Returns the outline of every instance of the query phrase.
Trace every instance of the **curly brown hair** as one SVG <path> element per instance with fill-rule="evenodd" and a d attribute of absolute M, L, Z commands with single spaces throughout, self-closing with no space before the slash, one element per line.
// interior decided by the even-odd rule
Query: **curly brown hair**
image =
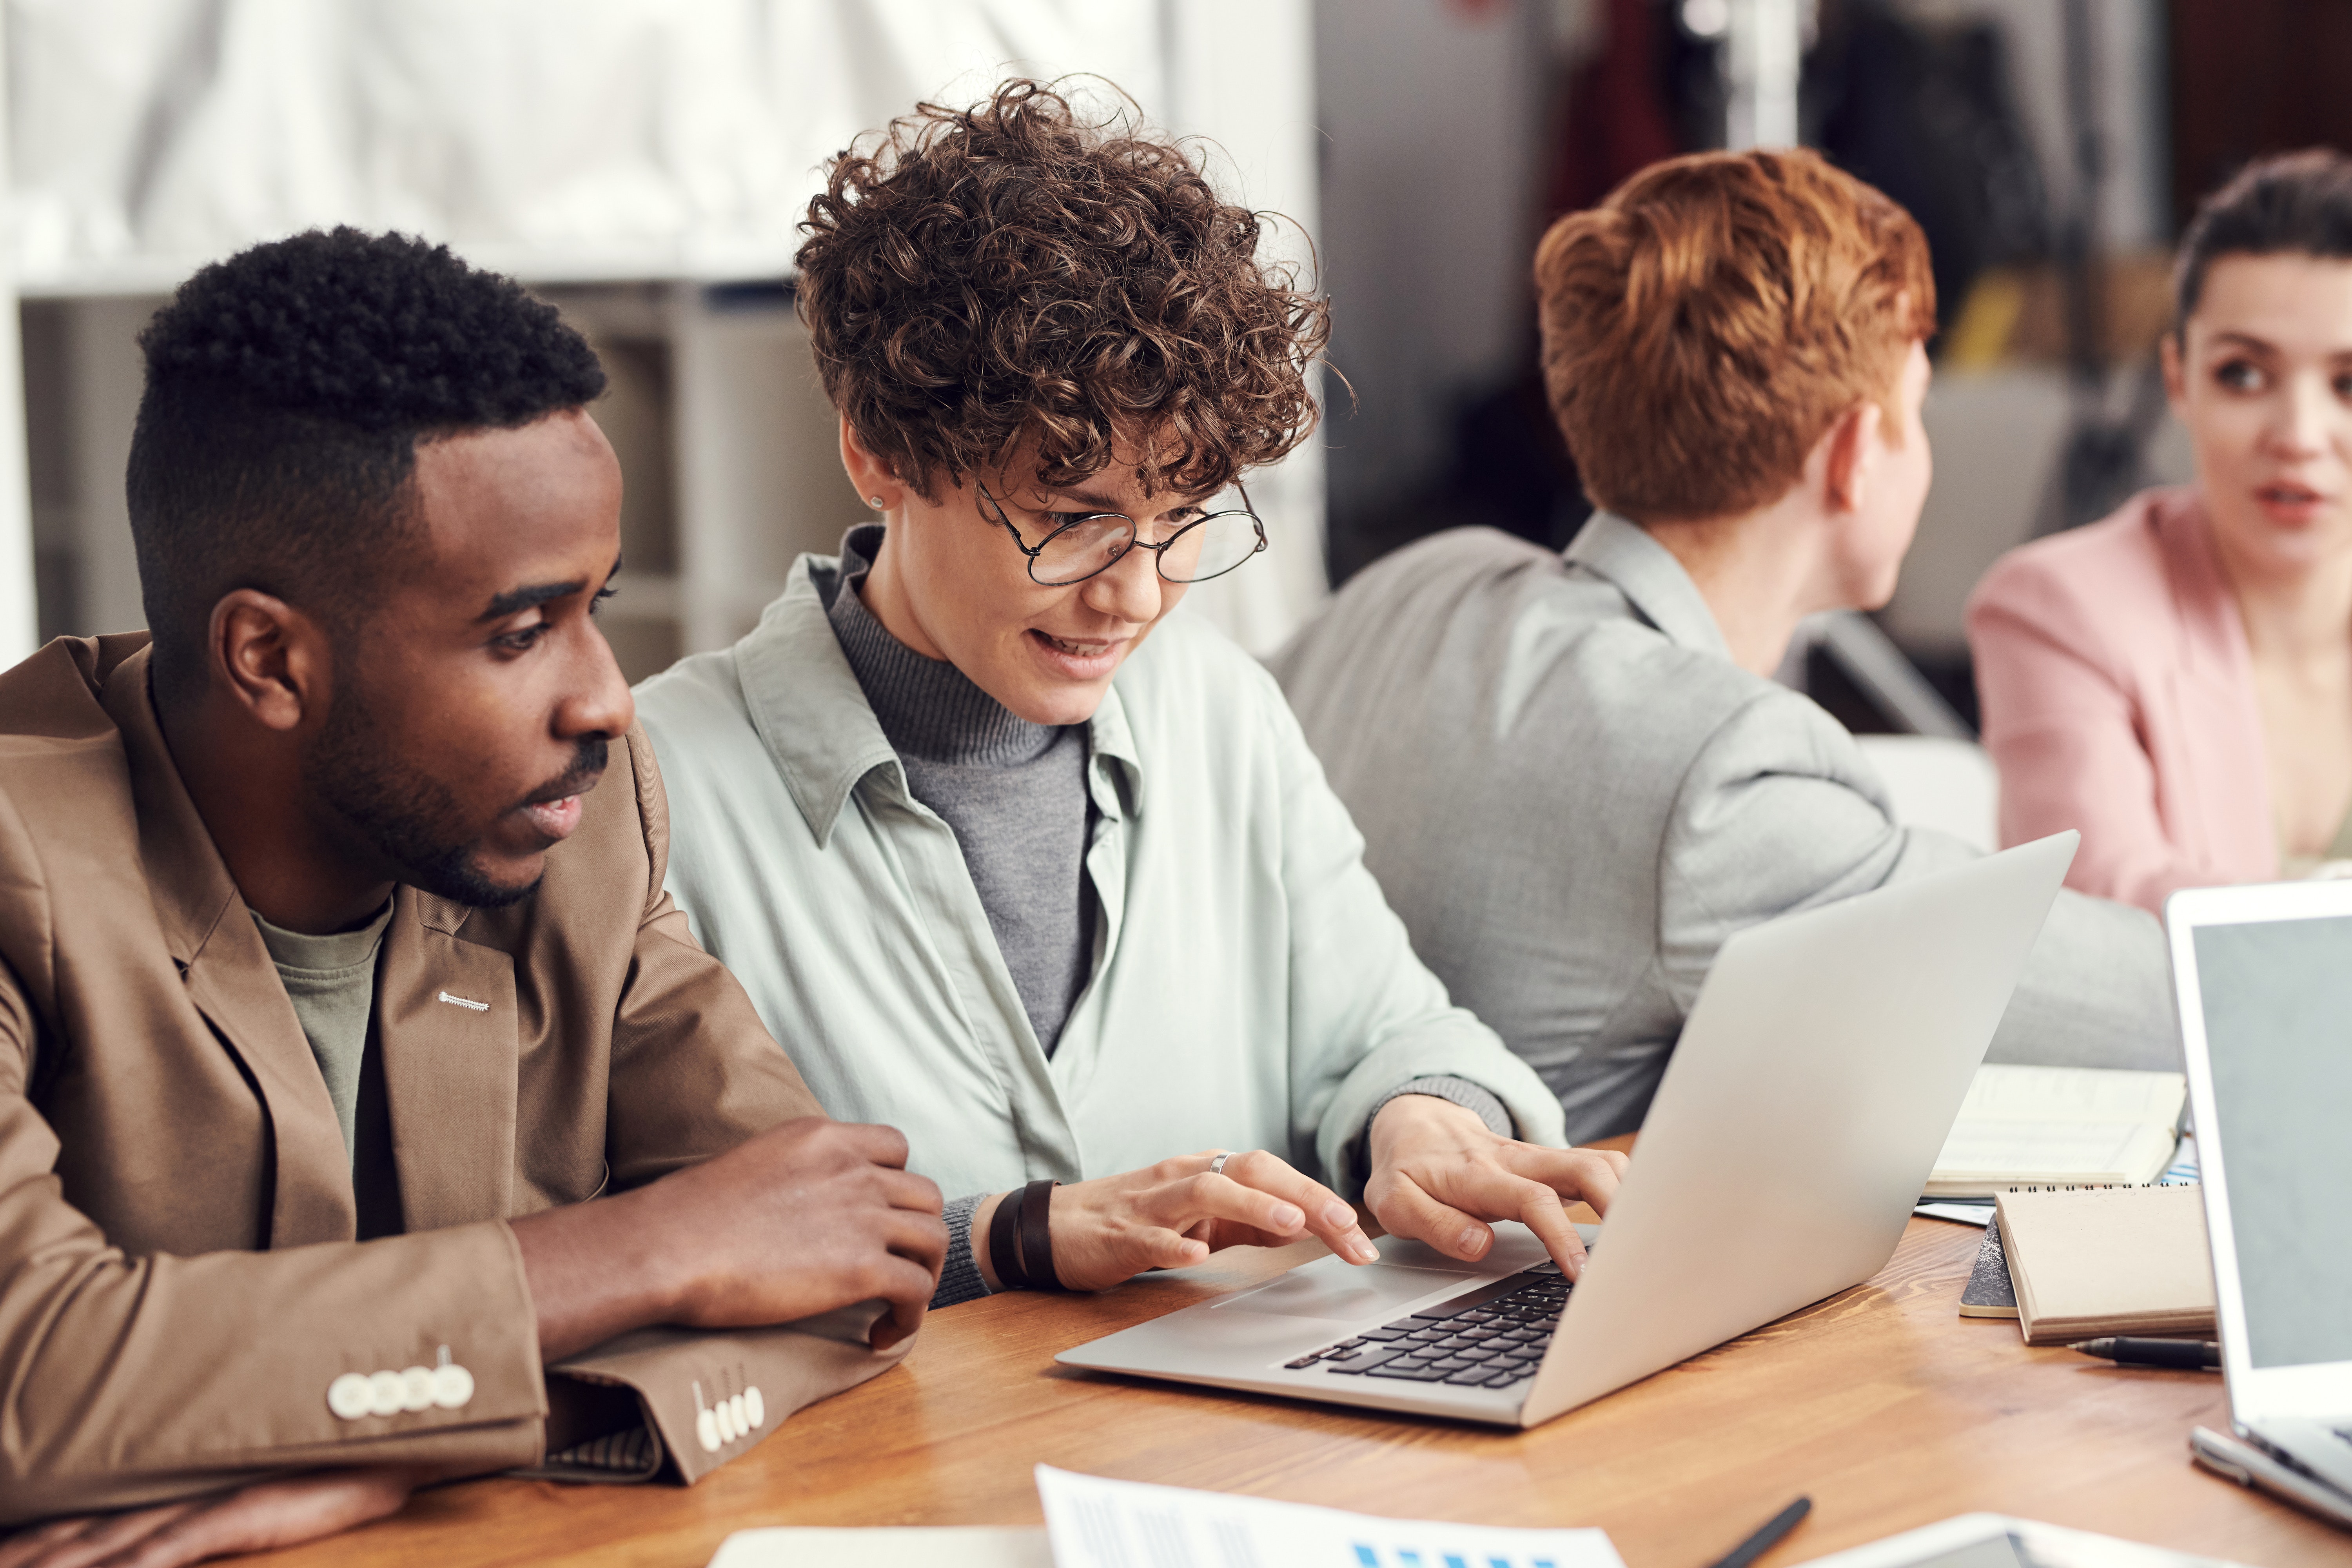
<path fill-rule="evenodd" d="M 1309 434 L 1318 415 L 1306 374 L 1328 339 L 1328 310 L 1289 267 L 1257 260 L 1265 216 L 1223 201 L 1186 147 L 1142 133 L 1130 109 L 1088 121 L 1052 85 L 1016 78 L 962 111 L 927 103 L 834 159 L 824 192 L 811 201 L 797 258 L 799 305 L 828 396 L 871 451 L 929 499 L 935 476 L 991 472 L 1034 441 L 1039 483 L 1066 488 L 1111 465 L 1115 439 L 1131 444 L 1147 489 L 1203 494 L 1287 453 Z"/>

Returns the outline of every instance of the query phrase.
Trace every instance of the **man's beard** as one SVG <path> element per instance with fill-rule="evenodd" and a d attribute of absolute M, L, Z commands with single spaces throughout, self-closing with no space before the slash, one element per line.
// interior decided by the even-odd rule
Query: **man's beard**
<path fill-rule="evenodd" d="M 504 909 L 533 895 L 544 876 L 515 887 L 495 881 L 478 863 L 479 835 L 469 833 L 462 807 L 447 785 L 383 749 L 373 713 L 356 690 L 348 689 L 339 697 L 302 767 L 309 789 L 400 870 L 400 880 L 436 896 L 477 909 Z M 575 782 L 579 792 L 591 787 L 606 766 L 607 742 L 598 738 L 581 741 L 573 764 L 558 782 Z"/>

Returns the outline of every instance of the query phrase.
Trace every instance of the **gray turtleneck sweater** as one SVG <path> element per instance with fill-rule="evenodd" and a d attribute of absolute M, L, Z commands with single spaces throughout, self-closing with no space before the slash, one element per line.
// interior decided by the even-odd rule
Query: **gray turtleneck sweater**
<path fill-rule="evenodd" d="M 1049 1058 L 1088 973 L 1094 943 L 1094 900 L 1083 863 L 1095 816 L 1086 782 L 1089 748 L 1087 725 L 1045 726 L 1023 720 L 988 695 L 951 663 L 918 655 L 895 638 L 864 606 L 859 594 L 884 531 L 870 523 L 850 531 L 842 543 L 841 585 L 829 607 L 830 624 L 886 736 L 900 758 L 909 793 L 950 825 L 1033 1030 Z"/>
<path fill-rule="evenodd" d="M 838 585 L 827 608 L 830 624 L 871 709 L 905 770 L 908 792 L 952 827 L 983 909 L 1038 1041 L 1049 1057 L 1092 968 L 1097 910 L 1083 861 L 1096 817 L 1086 778 L 1089 752 L 1087 725 L 1043 726 L 1021 720 L 949 662 L 923 658 L 896 639 L 864 605 L 859 592 L 883 542 L 884 526 L 868 522 L 850 529 L 841 542 Z M 950 1242 L 933 1306 L 950 1305 L 988 1292 L 971 1256 L 971 1220 L 984 1194 L 950 1200 L 944 1211 Z M 1471 1109 L 1497 1134 L 1509 1135 L 1512 1124 L 1499 1100 L 1484 1088 L 1456 1078 L 1412 1079 L 1389 1095 L 1428 1094 Z"/>

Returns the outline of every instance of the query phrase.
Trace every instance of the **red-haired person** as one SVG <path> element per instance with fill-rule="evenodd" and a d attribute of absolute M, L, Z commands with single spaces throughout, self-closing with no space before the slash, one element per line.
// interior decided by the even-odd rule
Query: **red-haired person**
<path fill-rule="evenodd" d="M 1896 822 L 1885 787 L 1845 730 L 1818 706 L 1770 679 L 1800 620 L 1825 609 L 1877 607 L 1889 598 L 1930 483 L 1931 456 L 1921 419 L 1934 302 L 1924 236 L 1896 204 L 1806 152 L 1696 155 L 1654 165 L 1547 233 L 1536 258 L 1545 370 L 1555 414 L 1599 511 L 1560 555 L 1486 529 L 1453 530 L 1399 552 L 1360 574 L 1276 662 L 1301 724 L 1368 840 L 1367 862 L 1449 994 L 1496 1027 L 1556 1092 L 1578 1141 L 1638 1127 L 1716 951 L 1731 933 L 1758 921 L 1951 866 L 1973 852 L 1957 840 Z M 2153 1067 L 2176 1058 L 2160 931 L 2142 911 L 2068 893 L 2053 911 L 1990 1052 L 1993 1060 Z"/>
<path fill-rule="evenodd" d="M 2252 164 L 2205 203 L 2185 236 L 2176 270 L 2176 321 L 2160 345 L 2170 403 L 2194 440 L 2195 482 L 2141 493 L 2104 521 L 2015 550 L 1994 566 L 1972 599 L 1968 619 L 1989 744 L 2001 774 L 2001 834 L 2013 842 L 2071 826 L 2084 836 L 2068 879 L 2081 889 L 2158 909 L 2177 888 L 2276 879 L 2352 859 L 2352 157 L 2312 151 Z"/>
<path fill-rule="evenodd" d="M 970 110 L 921 107 L 864 153 L 843 155 L 811 208 L 797 283 L 855 495 L 880 517 L 846 531 L 838 556 L 803 556 L 758 627 L 730 649 L 689 658 L 639 690 L 673 804 L 669 887 L 709 947 L 730 966 L 835 1115 L 888 1114 L 946 1194 L 950 1246 L 937 1305 L 1009 1285 L 1097 1289 L 1230 1245 L 1318 1236 L 1348 1260 L 1375 1256 L 1347 1200 L 1360 1192 L 1386 1229 L 1473 1260 L 1493 1245 L 1488 1219 L 1526 1219 L 1572 1275 L 1583 1256 L 1560 1196 L 1608 1202 L 1622 1157 L 1557 1148 L 1559 1110 L 1538 1079 L 1427 973 L 1360 858 L 1360 842 L 1265 671 L 1199 620 L 1171 616 L 1191 583 L 1244 567 L 1265 542 L 1240 480 L 1303 440 L 1314 419 L 1305 368 L 1323 341 L 1323 306 L 1259 259 L 1260 221 L 1216 193 L 1181 145 L 1086 115 L 1036 83 L 1012 82 Z"/>

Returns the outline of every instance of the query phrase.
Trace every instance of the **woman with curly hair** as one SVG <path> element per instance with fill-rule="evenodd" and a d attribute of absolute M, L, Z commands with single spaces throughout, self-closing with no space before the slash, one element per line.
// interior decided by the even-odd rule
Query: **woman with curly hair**
<path fill-rule="evenodd" d="M 1266 543 L 1242 480 L 1304 440 L 1317 417 L 1307 374 L 1326 336 L 1325 306 L 1259 257 L 1260 218 L 1220 198 L 1187 150 L 1118 119 L 1089 121 L 1051 88 L 1016 79 L 966 111 L 923 105 L 869 147 L 842 154 L 810 209 L 797 285 L 856 493 L 882 518 L 848 530 L 837 557 L 803 556 L 757 629 L 730 650 L 689 658 L 639 690 L 674 805 L 670 886 L 702 941 L 735 971 L 831 1114 L 904 1129 L 918 1168 L 950 1192 L 950 1251 L 938 1305 L 1011 1286 L 1100 1289 L 1144 1269 L 1199 1263 L 1215 1247 L 1318 1237 L 1352 1262 L 1377 1256 L 1346 1198 L 1360 1194 L 1384 1227 L 1469 1261 L 1492 1247 L 1491 1219 L 1525 1220 L 1572 1275 L 1583 1255 L 1561 1197 L 1608 1203 L 1622 1156 L 1561 1150 L 1559 1109 L 1538 1079 L 1426 972 L 1360 861 L 1360 841 L 1265 672 L 1201 621 L 1171 616 L 1191 583 L 1244 567 Z"/>

